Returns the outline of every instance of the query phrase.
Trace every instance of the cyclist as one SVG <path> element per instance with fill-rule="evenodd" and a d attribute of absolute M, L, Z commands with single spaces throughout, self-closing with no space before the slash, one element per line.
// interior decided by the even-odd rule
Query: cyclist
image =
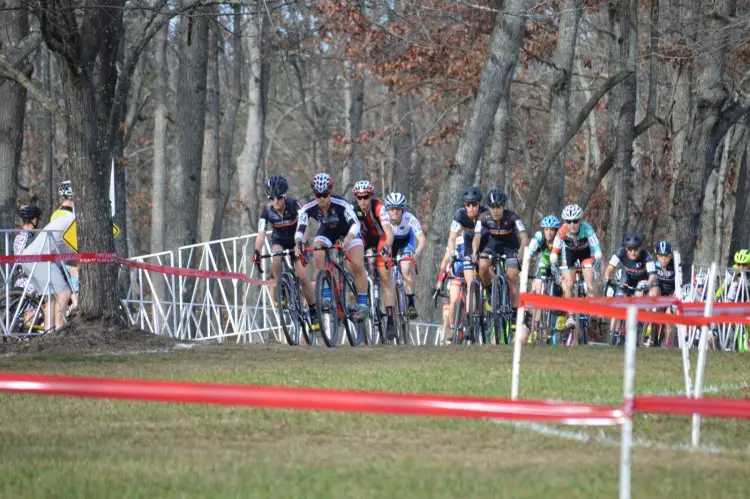
<path fill-rule="evenodd" d="M 541 224 L 542 230 L 536 232 L 529 242 L 528 250 L 532 259 L 537 253 L 539 254 L 535 276 L 532 286 L 532 292 L 539 294 L 543 293 L 543 280 L 550 277 L 554 279 L 554 290 L 553 294 L 556 296 L 562 296 L 562 290 L 560 286 L 560 279 L 559 266 L 550 264 L 550 256 L 555 237 L 562 223 L 556 215 L 548 215 L 542 219 Z M 541 310 L 536 310 L 535 315 L 533 332 L 538 332 Z M 564 323 L 565 319 L 563 315 L 557 315 L 558 323 L 556 328 L 560 330 L 564 329 Z"/>
<path fill-rule="evenodd" d="M 295 252 L 300 259 L 306 246 L 308 222 L 310 218 L 317 220 L 319 227 L 313 244 L 317 248 L 331 247 L 336 241 L 341 240 L 341 244 L 347 255 L 357 291 L 358 306 L 354 319 L 361 320 L 368 316 L 367 293 L 367 278 L 364 265 L 363 241 L 360 236 L 361 227 L 352 207 L 344 198 L 330 194 L 333 188 L 333 181 L 328 173 L 317 173 L 313 178 L 311 184 L 315 199 L 304 205 L 299 212 L 297 228 L 294 238 L 297 245 Z M 319 271 L 325 267 L 325 255 L 321 252 L 314 252 L 314 265 Z"/>
<path fill-rule="evenodd" d="M 660 241 L 656 246 L 657 261 L 655 265 L 657 278 L 657 283 L 659 290 L 659 294 L 663 296 L 670 296 L 674 295 L 676 286 L 675 283 L 675 275 L 676 275 L 673 258 L 673 253 L 671 244 L 667 241 Z"/>
<path fill-rule="evenodd" d="M 589 296 L 596 296 L 596 289 L 594 285 L 594 265 L 599 263 L 603 256 L 598 238 L 592 226 L 587 222 L 582 220 L 584 213 L 582 208 L 576 204 L 570 204 L 563 209 L 562 218 L 564 222 L 555 237 L 550 255 L 550 261 L 552 265 L 557 265 L 560 254 L 562 258 L 560 268 L 562 275 L 562 286 L 564 298 L 572 298 L 575 279 L 575 270 L 576 262 L 580 261 L 581 270 Z M 572 315 L 567 315 L 566 328 L 576 327 L 576 322 Z"/>
<path fill-rule="evenodd" d="M 37 229 L 42 213 L 40 208 L 35 205 L 31 204 L 21 206 L 19 210 L 19 215 L 22 221 L 22 230 L 17 233 L 14 239 L 13 248 L 14 255 L 20 255 L 24 249 L 30 245 L 34 237 L 32 230 Z M 14 282 L 14 287 L 24 289 L 28 282 L 27 294 L 32 295 L 36 294 L 33 284 L 29 283 L 29 278 L 23 271 L 20 265 L 16 269 L 16 278 Z"/>
<path fill-rule="evenodd" d="M 449 246 L 446 247 L 446 251 L 441 262 L 437 288 L 440 288 L 440 283 L 445 277 L 449 278 L 449 296 L 448 303 L 443 305 L 443 338 L 445 343 L 449 343 L 451 339 L 446 336 L 445 331 L 454 329 L 456 319 L 452 315 L 455 309 L 456 304 L 460 298 L 461 286 L 464 280 L 464 262 L 465 244 L 463 231 L 456 236 L 455 245 L 455 249 L 451 251 Z"/>
<path fill-rule="evenodd" d="M 486 290 L 490 289 L 492 278 L 492 261 L 486 258 L 479 259 L 479 254 L 491 257 L 506 254 L 505 267 L 511 304 L 515 318 L 519 295 L 519 255 L 530 242 L 524 225 L 516 213 L 505 208 L 509 198 L 502 189 L 495 187 L 489 190 L 486 200 L 490 210 L 480 214 L 475 225 L 475 233 L 480 235 L 472 239 L 472 249 L 473 261 L 478 263 L 479 276 Z"/>
<path fill-rule="evenodd" d="M 371 182 L 367 180 L 361 180 L 354 183 L 352 192 L 356 200 L 355 212 L 361 228 L 361 236 L 364 241 L 364 250 L 375 250 L 379 255 L 376 260 L 377 269 L 380 276 L 383 300 L 386 310 L 386 337 L 390 339 L 395 335 L 395 329 L 393 317 L 393 308 L 395 304 L 394 292 L 391 280 L 391 272 L 386 266 L 386 259 L 390 259 L 393 242 L 393 232 L 387 209 L 382 201 L 374 197 L 375 189 Z"/>
<path fill-rule="evenodd" d="M 618 283 L 618 287 L 615 296 L 632 295 L 635 288 L 647 286 L 649 296 L 659 296 L 660 289 L 657 283 L 657 275 L 655 262 L 649 252 L 643 248 L 644 241 L 642 233 L 636 232 L 630 232 L 625 235 L 623 246 L 611 258 L 602 278 L 602 285 L 604 289 L 607 285 L 611 275 L 620 264 L 622 268 L 622 272 Z M 622 286 L 627 285 L 631 289 L 627 289 Z"/>
<path fill-rule="evenodd" d="M 419 258 L 426 245 L 426 237 L 417 218 L 410 212 L 405 210 L 407 199 L 402 193 L 392 192 L 385 197 L 385 202 L 389 215 L 393 232 L 393 240 L 392 253 L 397 256 L 410 256 L 415 260 Z M 414 320 L 418 315 L 415 304 L 414 283 L 412 271 L 412 261 L 405 260 L 400 263 L 403 276 L 407 302 L 408 316 Z"/>
<path fill-rule="evenodd" d="M 264 207 L 259 216 L 258 225 L 258 230 L 255 241 L 255 247 L 252 259 L 254 265 L 259 266 L 261 259 L 261 251 L 266 239 L 266 225 L 270 226 L 272 230 L 270 246 L 272 252 L 294 249 L 295 245 L 294 237 L 297 226 L 300 203 L 295 199 L 287 197 L 288 181 L 282 176 L 275 175 L 270 177 L 264 186 L 264 190 L 269 202 Z M 313 289 L 310 280 L 306 277 L 300 279 L 302 293 L 309 305 L 312 330 L 319 331 L 319 325 Z M 282 271 L 281 257 L 273 257 L 272 264 L 272 271 L 275 283 L 273 288 L 274 290 Z M 298 276 L 307 276 L 307 270 L 298 259 L 295 268 Z M 275 297 L 273 289 L 271 295 Z"/>
<path fill-rule="evenodd" d="M 471 248 L 475 230 L 476 222 L 481 213 L 487 212 L 487 207 L 481 204 L 482 196 L 481 190 L 476 186 L 471 186 L 465 190 L 462 196 L 464 207 L 457 209 L 450 227 L 448 242 L 447 254 L 452 254 L 456 247 L 456 238 L 460 230 L 464 236 L 464 246 Z M 464 261 L 463 270 L 467 285 L 470 285 L 474 274 L 474 270 L 471 252 L 466 250 L 463 257 Z"/>

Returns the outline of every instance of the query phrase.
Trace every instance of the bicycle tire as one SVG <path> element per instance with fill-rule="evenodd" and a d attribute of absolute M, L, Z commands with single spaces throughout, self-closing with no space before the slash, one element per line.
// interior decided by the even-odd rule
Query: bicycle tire
<path fill-rule="evenodd" d="M 338 312 L 335 300 L 335 294 L 331 272 L 328 269 L 319 271 L 316 280 L 316 303 L 320 325 L 320 331 L 325 343 L 330 349 L 337 345 L 339 336 L 339 327 Z M 328 286 L 331 291 L 331 299 L 325 299 L 323 295 L 324 286 Z"/>
<path fill-rule="evenodd" d="M 12 318 L 17 312 L 18 316 L 6 333 L 10 336 L 23 336 L 31 334 L 31 330 L 37 330 L 39 335 L 44 333 L 44 310 L 40 308 L 40 301 L 35 297 L 28 294 L 24 295 L 23 290 L 19 289 L 9 291 L 7 298 L 10 300 L 8 310 Z M 34 323 L 28 326 L 24 324 L 23 315 L 28 306 L 32 304 L 35 308 L 40 309 L 37 313 Z M 4 293 L 0 298 L 0 310 L 5 314 L 6 304 L 6 296 Z"/>
<path fill-rule="evenodd" d="M 395 298 L 396 310 L 395 325 L 397 329 L 397 338 L 398 344 L 408 345 L 410 341 L 409 320 L 408 313 L 406 309 L 406 302 L 404 290 L 402 284 L 396 284 L 395 289 Z"/>
<path fill-rule="evenodd" d="M 282 273 L 279 278 L 276 290 L 276 302 L 279 308 L 280 321 L 283 332 L 288 344 L 296 347 L 300 342 L 302 323 L 301 316 L 301 312 L 297 306 L 298 304 L 297 294 L 291 280 L 290 276 L 286 273 Z"/>
<path fill-rule="evenodd" d="M 344 322 L 346 337 L 352 347 L 363 344 L 364 332 L 366 328 L 365 321 L 370 321 L 370 318 L 358 321 L 352 318 L 357 308 L 357 292 L 353 278 L 349 273 L 342 273 L 340 277 L 342 280 L 342 287 L 340 295 L 341 305 L 344 312 L 343 322 Z"/>
<path fill-rule="evenodd" d="M 369 326 L 366 325 L 364 337 L 365 343 L 372 346 L 384 341 L 383 335 L 380 309 L 379 290 L 377 294 L 379 296 L 375 298 L 375 288 L 376 284 L 370 279 L 368 279 L 368 306 L 371 316 L 368 322 Z"/>
<path fill-rule="evenodd" d="M 453 314 L 452 316 L 454 320 L 452 344 L 461 344 L 465 339 L 464 329 L 465 325 L 465 307 L 463 299 L 459 299 L 455 304 Z"/>
<path fill-rule="evenodd" d="M 501 344 L 504 333 L 504 324 L 502 312 L 501 295 L 502 278 L 497 275 L 493 276 L 490 300 L 491 300 L 492 316 L 492 321 L 494 332 L 494 340 L 496 345 Z"/>
<path fill-rule="evenodd" d="M 482 308 L 483 304 L 481 284 L 478 276 L 475 276 L 469 288 L 467 299 L 467 329 L 470 335 L 470 341 L 473 343 L 484 343 L 482 335 Z"/>

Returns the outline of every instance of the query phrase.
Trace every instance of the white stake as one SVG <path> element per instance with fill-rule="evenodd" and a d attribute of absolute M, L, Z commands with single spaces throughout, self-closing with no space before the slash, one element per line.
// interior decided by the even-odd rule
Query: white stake
<path fill-rule="evenodd" d="M 701 335 L 699 345 L 699 350 L 697 363 L 694 398 L 698 399 L 702 397 L 708 335 L 711 334 L 710 329 L 708 324 L 701 327 Z M 711 265 L 708 277 L 708 291 L 704 311 L 704 317 L 712 317 L 714 298 L 716 285 L 717 263 L 713 262 Z M 700 442 L 700 433 L 701 417 L 697 414 L 693 414 L 692 423 L 692 443 L 693 447 L 698 447 Z"/>

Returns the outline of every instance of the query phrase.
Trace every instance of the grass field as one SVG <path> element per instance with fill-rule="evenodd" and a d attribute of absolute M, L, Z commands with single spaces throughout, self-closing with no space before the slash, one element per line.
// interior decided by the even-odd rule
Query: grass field
<path fill-rule="evenodd" d="M 0 497 L 145 497 L 358 497 L 529 497 L 580 498 L 617 497 L 619 451 L 617 430 L 560 428 L 578 438 L 589 434 L 602 441 L 587 442 L 541 434 L 540 430 L 556 431 L 558 427 L 515 425 L 504 422 L 265 410 L 0 394 Z M 82 375 L 443 393 L 505 397 L 509 396 L 511 349 L 498 347 L 337 349 L 248 346 L 207 346 L 173 353 L 114 356 L 21 356 L 0 358 L 0 370 Z M 678 447 L 689 442 L 688 417 L 646 415 L 635 418 L 635 435 L 641 444 L 634 450 L 633 497 L 747 497 L 750 489 L 750 422 L 705 419 L 701 452 L 688 452 Z M 622 396 L 622 352 L 621 348 L 526 348 L 522 363 L 521 396 L 618 404 Z M 679 355 L 676 351 L 638 350 L 637 393 L 676 393 L 683 388 Z M 744 354 L 710 352 L 705 380 L 722 396 L 749 397 L 750 357 Z"/>

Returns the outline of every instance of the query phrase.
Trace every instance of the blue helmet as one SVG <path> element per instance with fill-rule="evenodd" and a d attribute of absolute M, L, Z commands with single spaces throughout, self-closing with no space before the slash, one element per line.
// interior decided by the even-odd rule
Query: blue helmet
<path fill-rule="evenodd" d="M 541 223 L 541 227 L 544 229 L 550 228 L 555 229 L 559 229 L 561 225 L 561 221 L 554 215 L 548 215 L 542 219 Z"/>
<path fill-rule="evenodd" d="M 657 255 L 665 255 L 672 254 L 672 247 L 670 243 L 664 240 L 665 241 L 660 241 L 656 246 L 656 251 Z"/>

